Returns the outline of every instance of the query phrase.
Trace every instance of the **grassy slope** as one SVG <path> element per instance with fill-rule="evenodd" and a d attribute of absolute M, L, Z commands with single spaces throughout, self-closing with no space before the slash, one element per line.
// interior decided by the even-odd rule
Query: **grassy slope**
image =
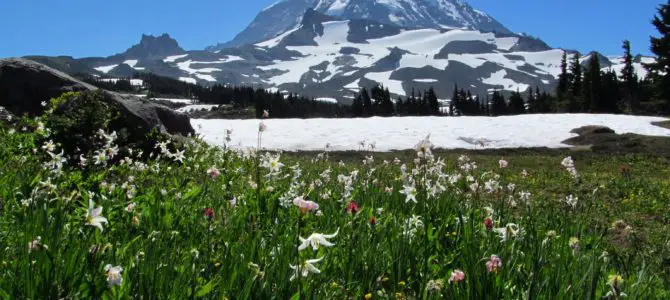
<path fill-rule="evenodd" d="M 374 298 L 433 297 L 462 298 L 520 298 L 525 293 L 546 297 L 573 298 L 601 297 L 610 292 L 624 292 L 633 298 L 663 298 L 668 296 L 670 190 L 668 157 L 633 154 L 620 156 L 560 150 L 502 150 L 466 153 L 479 165 L 475 172 L 460 171 L 457 161 L 462 151 L 436 151 L 436 155 L 445 158 L 444 176 L 462 173 L 463 177 L 452 185 L 442 179 L 448 190 L 429 200 L 419 184 L 418 204 L 406 203 L 399 165 L 384 165 L 397 157 L 412 170 L 415 151 L 375 154 L 372 166 L 361 163 L 366 153 L 329 153 L 330 160 L 314 160 L 318 153 L 286 153 L 279 160 L 285 164 L 280 174 L 262 180 L 255 176 L 269 173 L 265 167 L 257 173 L 258 160 L 196 144 L 186 147 L 183 164 L 170 157 L 177 149 L 164 150 L 161 160 L 150 159 L 146 165 L 66 166 L 58 175 L 42 168 L 50 156 L 40 147 L 46 139 L 35 134 L 13 133 L 2 127 L 0 137 L 0 221 L 0 297 L 14 298 L 69 297 L 127 297 L 188 298 L 197 294 L 210 298 L 289 298 L 301 290 L 308 298 L 360 298 L 369 293 Z M 305 237 L 314 232 L 335 233 L 339 235 L 330 239 L 336 246 L 297 252 L 298 235 Z M 102 231 L 85 224 L 89 190 L 109 222 Z M 492 215 L 495 228 L 513 222 L 523 229 L 523 234 L 503 242 L 495 231 L 487 231 L 482 220 Z M 318 257 L 325 257 L 316 265 L 322 272 L 291 280 L 290 264 Z M 307 195 L 319 204 L 323 215 L 303 214 L 289 202 L 296 195 Z M 108 286 L 104 265 L 123 266 L 121 286 Z M 573 156 L 581 179 L 574 181 L 559 163 L 568 154 Z M 504 263 L 498 272 L 486 273 L 485 261 L 493 254 L 498 254 Z M 346 180 L 338 181 L 338 175 L 346 176 L 356 169 L 360 172 L 351 184 L 351 195 L 342 201 Z M 466 282 L 454 284 L 446 283 L 453 269 L 465 270 Z M 500 173 L 500 190 L 488 194 L 482 186 L 495 176 Z M 608 284 L 608 275 L 620 274 L 625 280 L 615 288 Z M 482 187 L 473 193 L 465 177 L 473 174 Z M 344 210 L 351 199 L 360 206 L 361 211 L 353 215 Z M 575 208 L 568 207 L 563 201 L 568 194 L 580 198 Z M 223 173 L 213 181 L 206 170 L 213 164 Z M 28 244 L 39 235 L 44 246 L 29 250 Z M 291 167 L 299 164 L 303 174 L 294 182 Z M 519 190 L 533 194 L 528 203 L 519 199 Z M 611 227 L 619 219 L 633 230 Z M 579 248 L 568 246 L 571 237 L 579 237 Z M 282 198 L 291 194 L 292 185 L 296 194 L 287 198 L 287 207 L 280 206 Z M 509 160 L 509 168 L 500 169 L 498 159 Z M 412 226 L 412 216 L 420 216 L 422 226 Z M 426 286 L 439 286 L 442 279 L 441 291 L 427 291 Z M 412 177 L 420 183 L 424 168 Z M 325 169 L 333 170 L 327 181 L 322 175 Z M 514 194 L 507 189 L 509 182 L 517 185 Z M 215 215 L 203 216 L 205 208 L 211 208 Z M 553 231 L 558 235 L 548 241 L 548 232 Z M 630 171 L 622 175 L 621 165 L 629 167 Z M 530 174 L 526 179 L 520 175 L 524 168 Z M 395 189 L 390 195 L 384 191 L 385 186 Z M 228 201 L 234 197 L 238 200 L 233 208 Z M 438 174 L 427 176 L 434 184 Z M 137 205 L 128 213 L 129 203 Z M 494 208 L 493 216 L 485 207 Z"/>

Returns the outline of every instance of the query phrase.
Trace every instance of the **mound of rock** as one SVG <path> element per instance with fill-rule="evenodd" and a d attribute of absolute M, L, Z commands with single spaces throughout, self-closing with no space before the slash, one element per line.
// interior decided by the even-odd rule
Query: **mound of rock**
<path fill-rule="evenodd" d="M 64 73 L 30 60 L 17 58 L 0 59 L 0 106 L 4 106 L 9 112 L 18 115 L 24 114 L 37 115 L 43 111 L 42 102 L 59 96 L 65 92 L 80 92 L 98 90 L 96 87 L 78 80 Z M 138 97 L 104 91 L 111 97 L 104 97 L 119 105 L 123 119 L 127 122 L 126 126 L 136 134 L 145 134 L 156 128 L 163 133 L 187 135 L 195 133 L 188 117 L 167 107 Z"/>
<path fill-rule="evenodd" d="M 602 134 L 613 134 L 616 132 L 608 127 L 599 125 L 588 125 L 583 127 L 575 128 L 569 132 L 577 134 L 581 136 L 583 135 Z"/>

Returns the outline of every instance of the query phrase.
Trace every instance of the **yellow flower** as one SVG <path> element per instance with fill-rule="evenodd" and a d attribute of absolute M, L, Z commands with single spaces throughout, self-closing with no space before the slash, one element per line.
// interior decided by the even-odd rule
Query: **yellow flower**
<path fill-rule="evenodd" d="M 623 277 L 617 274 L 613 274 L 608 276 L 608 285 L 615 287 L 619 286 L 624 282 Z"/>
<path fill-rule="evenodd" d="M 405 287 L 406 284 L 405 281 L 401 281 L 397 284 L 401 287 Z"/>
<path fill-rule="evenodd" d="M 366 293 L 368 294 L 365 294 L 364 298 L 367 300 L 373 299 L 372 298 L 372 294 L 370 293 Z"/>

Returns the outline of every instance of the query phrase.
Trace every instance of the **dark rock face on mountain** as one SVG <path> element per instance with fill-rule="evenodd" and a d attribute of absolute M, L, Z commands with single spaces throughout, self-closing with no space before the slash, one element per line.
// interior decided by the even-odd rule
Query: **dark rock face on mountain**
<path fill-rule="evenodd" d="M 184 49 L 181 48 L 176 41 L 167 34 L 163 34 L 159 36 L 143 35 L 139 44 L 133 46 L 121 55 L 127 58 L 141 58 L 162 57 L 181 54 L 185 53 Z"/>
<path fill-rule="evenodd" d="M 84 92 L 97 90 L 97 88 L 73 78 L 66 74 L 36 62 L 25 59 L 0 59 L 0 106 L 6 107 L 8 111 L 18 115 L 26 113 L 34 116 L 42 112 L 41 102 L 60 96 L 63 92 Z M 147 134 L 151 129 L 156 128 L 165 133 L 188 135 L 194 133 L 188 117 L 164 106 L 153 103 L 145 99 L 110 92 L 106 92 L 108 101 L 118 106 L 128 128 L 140 131 L 135 134 Z"/>
<path fill-rule="evenodd" d="M 229 47 L 234 47 L 263 41 L 274 37 L 299 25 L 304 12 L 311 8 L 323 14 L 348 20 L 365 19 L 406 28 L 462 28 L 503 33 L 510 33 L 510 31 L 497 21 L 483 12 L 477 11 L 464 1 L 457 0 L 314 0 L 283 0 L 275 3 L 261 11 L 250 25 L 230 42 L 210 47 L 206 50 L 214 51 Z"/>

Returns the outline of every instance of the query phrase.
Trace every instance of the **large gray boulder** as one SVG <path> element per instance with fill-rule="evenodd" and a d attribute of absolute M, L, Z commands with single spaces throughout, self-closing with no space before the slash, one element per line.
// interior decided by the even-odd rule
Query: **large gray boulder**
<path fill-rule="evenodd" d="M 24 114 L 35 115 L 42 113 L 41 102 L 57 97 L 63 93 L 73 91 L 78 92 L 99 90 L 98 88 L 78 80 L 64 73 L 30 60 L 18 58 L 0 59 L 0 106 L 4 106 L 9 112 L 18 115 Z M 142 98 L 105 91 L 111 97 L 105 97 L 119 108 L 129 130 L 136 134 L 145 134 L 155 128 L 163 133 L 187 135 L 195 133 L 188 117 L 167 107 Z"/>

